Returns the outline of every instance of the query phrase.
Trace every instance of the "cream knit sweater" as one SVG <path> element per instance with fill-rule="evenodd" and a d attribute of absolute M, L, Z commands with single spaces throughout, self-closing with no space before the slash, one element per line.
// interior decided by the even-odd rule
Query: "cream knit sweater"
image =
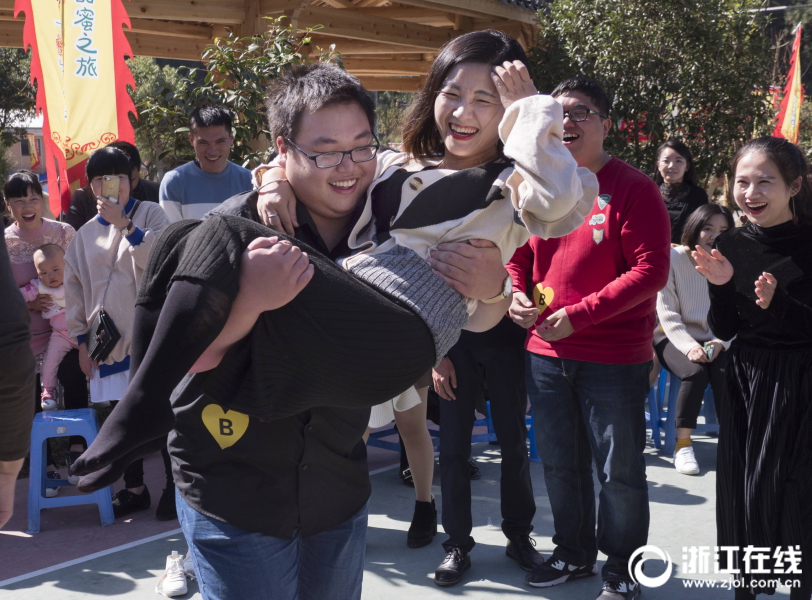
<path fill-rule="evenodd" d="M 697 272 L 685 247 L 681 245 L 671 249 L 669 277 L 666 287 L 658 293 L 656 308 L 659 324 L 654 334 L 655 345 L 666 338 L 686 356 L 693 347 L 712 341 L 721 343 L 725 349 L 729 348 L 731 342 L 724 342 L 714 337 L 708 325 L 707 317 L 710 306 L 710 301 L 707 280 Z"/>

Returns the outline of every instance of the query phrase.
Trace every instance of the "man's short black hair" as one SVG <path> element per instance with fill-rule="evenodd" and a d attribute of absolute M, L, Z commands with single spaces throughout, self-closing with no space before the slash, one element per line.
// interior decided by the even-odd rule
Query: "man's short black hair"
<path fill-rule="evenodd" d="M 597 110 L 603 114 L 608 116 L 611 110 L 611 102 L 608 96 L 602 87 L 596 82 L 581 76 L 575 76 L 567 79 L 558 84 L 550 95 L 555 98 L 567 92 L 579 92 L 587 96 L 594 104 Z"/>
<path fill-rule="evenodd" d="M 28 170 L 21 170 L 8 177 L 4 185 L 3 194 L 6 199 L 13 198 L 20 198 L 28 196 L 31 192 L 41 196 L 43 192 L 41 185 L 36 174 Z"/>
<path fill-rule="evenodd" d="M 86 167 L 86 174 L 89 181 L 100 176 L 126 174 L 131 182 L 132 165 L 128 156 L 121 150 L 115 147 L 107 146 L 96 151 L 89 157 Z"/>
<path fill-rule="evenodd" d="M 190 131 L 193 132 L 197 129 L 201 128 L 221 126 L 225 127 L 230 136 L 232 133 L 233 123 L 232 114 L 224 108 L 216 105 L 207 105 L 198 106 L 191 114 L 189 123 Z"/>
<path fill-rule="evenodd" d="M 271 139 L 275 142 L 279 136 L 290 139 L 295 137 L 301 115 L 304 111 L 314 112 L 328 105 L 337 104 L 358 103 L 369 120 L 370 129 L 374 132 L 376 119 L 374 102 L 357 78 L 335 66 L 324 63 L 312 63 L 292 67 L 281 77 L 272 82 L 266 94 L 267 120 Z"/>
<path fill-rule="evenodd" d="M 106 145 L 110 148 L 116 148 L 124 152 L 130 160 L 132 166 L 132 170 L 140 170 L 142 163 L 140 154 L 136 146 L 128 142 L 121 140 L 119 140 Z"/>

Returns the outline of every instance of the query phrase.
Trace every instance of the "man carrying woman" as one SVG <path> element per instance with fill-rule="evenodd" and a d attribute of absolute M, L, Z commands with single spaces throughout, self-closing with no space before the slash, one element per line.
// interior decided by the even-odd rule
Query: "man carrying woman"
<path fill-rule="evenodd" d="M 276 589 L 280 598 L 359 598 L 369 485 L 361 436 L 369 416 L 368 407 L 404 392 L 441 357 L 444 349 L 455 340 L 471 309 L 473 327 L 489 328 L 506 310 L 503 280 L 465 285 L 465 297 L 425 266 L 425 258 L 451 222 L 458 218 L 462 237 L 448 236 L 450 242 L 462 241 L 487 228 L 504 262 L 529 234 L 517 228 L 519 218 L 541 233 L 561 235 L 575 227 L 596 191 L 594 177 L 577 167 L 561 144 L 560 107 L 541 95 L 527 98 L 526 71 L 511 62 L 500 66 L 476 61 L 474 82 L 454 79 L 466 64 L 445 63 L 437 75 L 445 99 L 458 107 L 438 112 L 433 96 L 419 122 L 431 143 L 444 150 L 446 139 L 473 142 L 462 155 L 452 151 L 436 173 L 417 162 L 421 177 L 397 167 L 398 191 L 421 190 L 423 173 L 430 183 L 467 184 L 476 194 L 462 196 L 474 204 L 461 206 L 432 194 L 425 199 L 448 203 L 449 212 L 411 214 L 410 208 L 426 207 L 412 196 L 383 195 L 390 203 L 367 202 L 347 244 L 367 251 L 346 265 L 358 278 L 307 246 L 248 221 L 228 216 L 212 217 L 201 225 L 185 221 L 168 228 L 153 254 L 138 304 L 131 387 L 76 470 L 96 473 L 82 480 L 86 489 L 102 485 L 129 460 L 143 452 L 175 425 L 170 441 L 179 491 L 179 510 L 206 599 L 249 595 L 259 587 Z M 375 143 L 371 105 L 356 80 L 344 74 L 347 89 L 326 102 L 312 86 L 303 88 L 304 104 L 288 138 L 277 137 L 290 184 L 310 186 L 327 203 L 306 206 L 327 248 L 343 242 L 358 200 L 374 171 Z M 424 240 L 424 259 L 403 242 L 422 215 L 436 223 L 435 241 Z M 512 105 L 501 124 L 506 154 L 513 141 L 520 160 L 514 171 L 500 161 L 498 128 L 505 105 Z M 503 34 L 480 32 L 467 41 L 504 45 Z M 469 125 L 471 109 L 491 111 L 478 127 Z M 522 119 L 533 119 L 539 135 L 517 124 Z M 174 416 L 168 405 L 169 392 L 191 370 L 173 395 Z M 337 228 L 321 228 L 336 217 L 348 217 Z M 553 166 L 542 175 L 534 170 L 539 163 Z M 338 120 L 333 112 L 342 106 L 350 111 Z M 432 145 L 420 147 L 421 153 L 437 152 Z M 431 298 L 452 298 L 432 307 Z"/>

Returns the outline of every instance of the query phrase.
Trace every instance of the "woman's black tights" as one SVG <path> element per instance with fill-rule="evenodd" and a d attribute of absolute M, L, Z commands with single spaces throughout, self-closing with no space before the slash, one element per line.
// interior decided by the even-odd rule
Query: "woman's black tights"
<path fill-rule="evenodd" d="M 166 434 L 173 429 L 174 421 L 170 398 L 173 391 L 204 351 L 217 337 L 225 325 L 232 304 L 225 294 L 209 285 L 183 280 L 172 282 L 165 302 L 136 306 L 131 359 L 131 379 L 125 394 L 102 426 L 95 440 L 74 464 L 71 472 L 84 476 L 78 487 L 83 491 L 93 491 L 117 480 L 130 462 L 166 446 Z"/>

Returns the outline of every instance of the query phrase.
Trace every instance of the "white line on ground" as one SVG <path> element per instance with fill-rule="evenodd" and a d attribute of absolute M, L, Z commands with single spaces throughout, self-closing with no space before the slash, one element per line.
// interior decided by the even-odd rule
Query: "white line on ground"
<path fill-rule="evenodd" d="M 5 580 L 0 581 L 0 588 L 31 578 L 85 562 L 131 548 L 177 534 L 183 531 L 179 528 L 175 529 L 132 542 L 108 549 L 75 559 Z"/>

